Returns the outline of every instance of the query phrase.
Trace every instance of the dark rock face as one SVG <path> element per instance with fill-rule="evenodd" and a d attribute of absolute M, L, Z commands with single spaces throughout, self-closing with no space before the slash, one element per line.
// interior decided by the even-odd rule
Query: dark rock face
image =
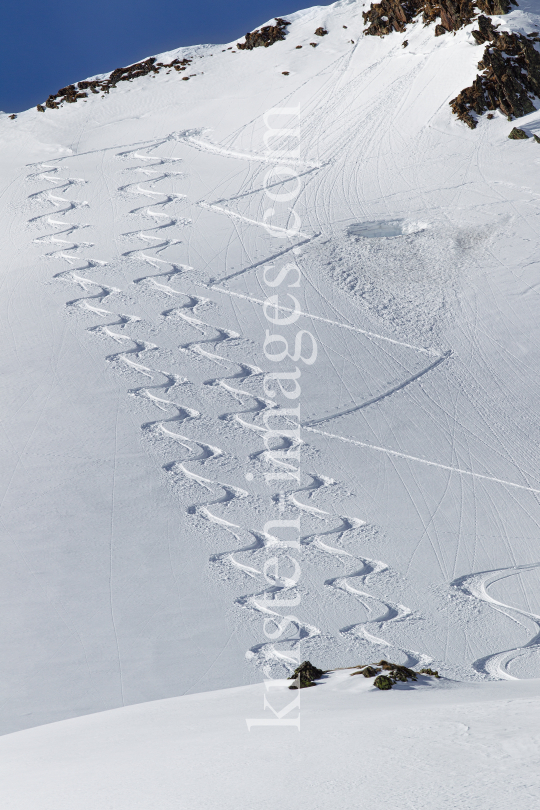
<path fill-rule="evenodd" d="M 475 11 L 476 7 L 488 14 L 505 14 L 509 12 L 512 4 L 517 5 L 517 0 L 450 0 L 381 0 L 381 3 L 373 3 L 367 11 L 363 13 L 363 18 L 368 27 L 363 32 L 368 35 L 379 36 L 384 36 L 395 31 L 403 33 L 408 25 L 421 14 L 423 23 L 427 25 L 436 21 L 440 20 L 435 29 L 435 36 L 439 36 L 444 33 L 457 30 L 471 23 L 476 15 Z"/>
<path fill-rule="evenodd" d="M 273 26 L 265 26 L 252 32 L 248 32 L 245 36 L 245 43 L 237 43 L 237 48 L 241 50 L 252 50 L 257 47 L 268 47 L 279 41 L 284 40 L 286 36 L 286 29 L 291 23 L 281 18 L 275 18 L 277 24 Z"/>
<path fill-rule="evenodd" d="M 296 681 L 288 688 L 293 690 L 310 687 L 315 685 L 314 681 L 318 680 L 323 676 L 324 672 L 310 663 L 309 661 L 305 661 L 298 667 L 297 667 L 290 679 Z"/>
<path fill-rule="evenodd" d="M 509 139 L 519 140 L 520 139 L 528 139 L 528 136 L 523 129 L 518 128 L 514 127 L 511 131 L 508 136 Z"/>
<path fill-rule="evenodd" d="M 510 120 L 523 116 L 536 110 L 532 100 L 540 95 L 540 54 L 535 47 L 537 36 L 503 32 L 499 33 L 490 20 L 484 16 L 478 18 L 478 30 L 471 33 L 479 45 L 488 42 L 478 68 L 484 72 L 477 76 L 472 85 L 464 89 L 450 104 L 453 112 L 472 129 L 478 125 L 472 114 L 481 115 L 487 111 L 499 110 Z"/>

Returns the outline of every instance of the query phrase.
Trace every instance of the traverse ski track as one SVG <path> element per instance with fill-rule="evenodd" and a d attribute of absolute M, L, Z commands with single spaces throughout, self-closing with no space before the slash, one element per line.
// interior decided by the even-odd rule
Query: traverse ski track
<path fill-rule="evenodd" d="M 285 228 L 275 225 L 269 226 L 265 221 L 258 221 L 217 205 L 201 202 L 197 204 L 202 208 L 222 214 L 232 219 L 247 223 L 252 225 L 256 225 L 267 230 L 270 230 L 285 237 L 302 237 L 306 240 L 312 240 L 317 234 L 307 234 L 293 228 Z"/>
<path fill-rule="evenodd" d="M 196 136 L 202 134 L 203 130 L 194 130 L 192 135 L 189 131 L 182 133 L 177 133 L 176 138 L 197 149 L 204 151 L 211 152 L 220 156 L 255 162 L 272 163 L 279 163 L 311 169 L 320 169 L 325 164 L 315 161 L 304 160 L 288 155 L 284 155 L 272 150 L 268 150 L 268 153 L 249 153 L 232 150 Z"/>
<path fill-rule="evenodd" d="M 360 404 L 345 410 L 314 420 L 303 423 L 304 427 L 322 424 L 337 418 L 354 413 L 380 401 L 402 390 L 406 387 L 434 369 L 450 356 L 451 352 L 447 351 L 446 353 L 428 366 L 387 391 Z"/>
<path fill-rule="evenodd" d="M 540 567 L 540 562 L 535 563 L 519 565 L 475 573 L 460 577 L 451 582 L 451 585 L 462 593 L 469 595 L 488 604 L 492 609 L 506 616 L 527 631 L 533 631 L 533 637 L 524 645 L 482 657 L 473 663 L 474 670 L 498 679 L 519 680 L 516 676 L 511 675 L 508 670 L 511 664 L 522 655 L 531 650 L 540 651 L 540 615 L 512 606 L 494 598 L 488 592 L 488 588 L 495 583 L 506 578 L 518 575 L 522 572 L 535 569 Z"/>

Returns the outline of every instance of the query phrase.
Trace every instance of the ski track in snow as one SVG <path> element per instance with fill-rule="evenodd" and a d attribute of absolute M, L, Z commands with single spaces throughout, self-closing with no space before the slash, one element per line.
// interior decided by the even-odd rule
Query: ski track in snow
<path fill-rule="evenodd" d="M 540 567 L 540 562 L 514 566 L 462 576 L 450 584 L 462 593 L 467 594 L 487 604 L 493 609 L 505 615 L 518 625 L 530 632 L 532 627 L 533 636 L 525 645 L 482 657 L 473 663 L 473 667 L 480 673 L 499 679 L 518 680 L 515 676 L 511 675 L 508 670 L 512 662 L 529 650 L 540 650 L 540 615 L 509 605 L 498 600 L 489 595 L 488 588 L 496 582 L 509 577 L 515 576 L 524 571 L 532 570 Z"/>
<path fill-rule="evenodd" d="M 114 311 L 114 298 L 123 292 L 118 287 L 95 281 L 83 273 L 107 267 L 107 261 L 79 255 L 94 245 L 70 239 L 82 226 L 44 214 L 29 221 L 36 222 L 46 218 L 54 233 L 35 239 L 37 243 L 58 245 L 60 249 L 47 256 L 67 262 L 71 268 L 54 274 L 54 279 L 78 286 L 85 294 L 66 303 L 99 318 L 101 322 L 87 328 L 87 332 L 119 344 L 121 349 L 104 358 L 116 368 L 124 367 L 154 383 L 130 389 L 129 396 L 147 402 L 169 416 L 141 424 L 141 432 L 164 444 L 164 453 L 170 453 L 171 443 L 187 452 L 162 467 L 174 487 L 195 486 L 208 495 L 186 506 L 187 515 L 205 521 L 235 539 L 236 548 L 212 554 L 210 562 L 228 566 L 251 579 L 263 579 L 263 574 L 250 558 L 263 548 L 284 546 L 276 536 L 235 523 L 226 510 L 251 497 L 246 490 L 222 481 L 208 472 L 215 461 L 226 456 L 221 447 L 184 435 L 184 429 L 204 416 L 200 411 L 182 403 L 177 393 L 190 381 L 178 374 L 152 366 L 152 358 L 160 349 L 155 343 L 131 336 L 128 329 L 141 324 L 143 318 Z M 218 423 L 232 421 L 242 429 L 265 433 L 265 429 L 252 420 L 268 409 L 277 407 L 275 402 L 242 389 L 242 384 L 265 374 L 261 368 L 231 360 L 219 353 L 219 346 L 239 339 L 240 335 L 228 327 L 208 323 L 197 310 L 211 300 L 180 290 L 176 285 L 191 267 L 174 264 L 159 257 L 160 252 L 181 241 L 172 236 L 175 228 L 189 224 L 192 220 L 170 216 L 159 208 L 184 200 L 186 195 L 154 190 L 153 183 L 184 174 L 163 168 L 178 161 L 149 154 L 139 148 L 118 153 L 119 160 L 140 160 L 143 166 L 130 166 L 125 172 L 143 174 L 145 179 L 121 184 L 116 191 L 121 197 L 145 197 L 145 204 L 129 212 L 149 219 L 153 226 L 122 234 L 124 241 L 138 240 L 145 245 L 124 251 L 122 258 L 150 265 L 156 272 L 133 279 L 133 289 L 143 294 L 149 292 L 174 300 L 174 306 L 161 311 L 162 322 L 181 321 L 199 335 L 178 347 L 191 362 L 208 362 L 224 371 L 202 384 L 218 390 L 242 408 L 218 414 Z M 387 624 L 407 621 L 412 614 L 409 608 L 368 593 L 369 580 L 387 570 L 387 564 L 349 553 L 339 546 L 340 540 L 366 524 L 360 519 L 332 513 L 312 504 L 313 495 L 337 483 L 324 475 L 308 473 L 312 483 L 272 497 L 275 502 L 302 511 L 307 519 L 323 525 L 300 537 L 301 547 L 352 565 L 350 573 L 325 580 L 325 587 L 344 593 L 375 617 L 342 628 L 339 633 L 353 643 L 402 650 L 409 666 L 429 663 L 432 658 L 392 643 L 379 636 Z M 297 664 L 300 645 L 311 639 L 325 637 L 322 628 L 297 620 L 297 639 L 253 645 L 245 656 L 265 671 L 277 662 L 288 668 Z M 281 616 L 267 605 L 268 598 L 295 592 L 295 582 L 286 582 L 234 598 L 235 605 L 261 617 Z M 414 346 L 340 322 L 301 313 L 333 325 L 437 357 L 427 368 L 359 408 L 371 404 L 396 392 L 440 364 L 449 354 Z M 33 199 L 60 209 L 55 216 L 64 216 L 82 207 L 89 209 L 88 203 L 75 201 L 45 189 L 32 195 Z M 30 178 L 50 183 L 56 191 L 84 184 L 85 180 L 61 178 L 58 167 L 42 163 Z M 267 162 L 264 155 L 250 155 L 220 148 L 189 136 L 182 137 L 188 145 L 227 157 Z M 287 453 L 294 453 L 303 443 L 283 437 L 281 450 L 272 452 L 273 460 L 287 470 Z M 258 303 L 264 302 L 221 288 L 212 283 L 200 283 L 212 293 L 236 296 Z M 262 450 L 249 454 L 247 464 L 269 462 L 269 450 Z M 218 206 L 201 202 L 202 206 L 231 217 L 252 221 Z M 290 251 L 289 247 L 250 266 L 248 271 Z M 297 164 L 314 171 L 322 165 L 304 161 Z M 308 423 L 314 424 L 338 417 L 341 413 Z M 219 284 L 242 273 L 245 269 L 219 280 Z M 162 144 L 164 140 L 144 148 L 148 152 Z M 308 241 L 314 238 L 306 234 L 294 234 Z"/>

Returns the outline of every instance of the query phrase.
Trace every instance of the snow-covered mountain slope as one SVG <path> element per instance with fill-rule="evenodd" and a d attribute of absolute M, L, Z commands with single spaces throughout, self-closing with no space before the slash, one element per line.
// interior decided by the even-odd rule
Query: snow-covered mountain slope
<path fill-rule="evenodd" d="M 499 112 L 472 131 L 453 117 L 448 103 L 475 78 L 481 52 L 468 27 L 440 38 L 419 22 L 383 39 L 363 35 L 362 3 L 344 1 L 292 14 L 285 40 L 252 51 L 206 45 L 163 54 L 158 61 L 192 58 L 188 71 L 160 70 L 44 113 L 34 110 L 0 120 L 3 219 L 1 308 L 2 400 L 2 730 L 7 731 L 128 704 L 259 681 L 263 672 L 282 678 L 301 657 L 326 668 L 384 656 L 412 665 L 430 661 L 447 676 L 462 679 L 532 677 L 538 673 L 540 492 L 538 265 L 540 145 L 506 138 L 513 125 L 540 134 L 540 112 L 510 124 Z M 300 411 L 275 429 L 300 431 L 275 441 L 284 452 L 280 465 L 263 441 L 273 403 Z M 526 3 L 497 21 L 510 30 L 530 32 L 540 24 L 536 4 Z M 294 339 L 305 329 L 300 359 L 275 362 L 284 344 L 265 344 L 267 329 Z M 276 397 L 268 373 L 294 373 L 301 370 L 300 398 Z M 298 620 L 281 631 L 265 623 L 272 595 Z M 264 525 L 284 519 L 295 521 L 296 546 L 288 549 Z M 294 153 L 278 154 L 271 128 L 293 128 Z M 298 476 L 272 479 L 289 462 Z M 279 292 L 279 303 L 301 313 L 262 304 Z M 269 318 L 295 321 L 272 327 Z"/>
<path fill-rule="evenodd" d="M 113 807 L 117 810 L 175 810 L 179 807 L 266 810 L 276 807 L 320 810 L 386 806 L 419 810 L 506 810 L 529 810 L 539 804 L 540 780 L 538 769 L 539 680 L 468 685 L 441 681 L 382 693 L 347 672 L 332 674 L 327 683 L 295 694 L 279 688 L 266 693 L 262 684 L 154 702 L 96 714 L 7 735 L 0 740 L 1 805 L 8 810 L 93 810 L 97 807 Z M 300 730 L 296 726 L 264 727 L 253 725 L 248 733 L 246 722 L 272 713 L 263 707 L 266 698 L 278 713 L 290 703 L 292 694 L 300 695 Z M 298 717 L 297 708 L 282 719 Z"/>

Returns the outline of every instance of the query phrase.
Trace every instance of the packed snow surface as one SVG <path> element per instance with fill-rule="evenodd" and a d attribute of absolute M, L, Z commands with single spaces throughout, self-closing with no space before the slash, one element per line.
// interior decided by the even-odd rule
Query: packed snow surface
<path fill-rule="evenodd" d="M 499 114 L 470 130 L 452 116 L 447 102 L 474 79 L 481 53 L 468 28 L 440 38 L 420 23 L 383 39 L 363 36 L 362 4 L 344 1 L 292 14 L 285 41 L 250 51 L 203 45 L 160 55 L 161 62 L 192 56 L 189 72 L 161 71 L 54 110 L 0 116 L 3 266 L 0 291 L 2 456 L 0 470 L 3 545 L 1 634 L 2 732 L 132 704 L 285 677 L 300 657 L 324 668 L 386 658 L 412 666 L 431 666 L 460 681 L 538 677 L 540 616 L 540 318 L 540 145 L 506 138 L 513 124 L 540 134 L 540 112 L 511 124 Z M 301 398 L 280 401 L 280 407 L 300 408 L 300 435 L 281 441 L 282 465 L 300 463 L 300 480 L 269 480 L 277 465 L 264 443 L 265 419 L 277 400 L 264 374 L 295 367 L 273 363 L 264 350 L 270 297 L 278 292 L 291 348 L 298 330 L 310 331 L 318 351 L 311 366 L 301 360 Z M 223 705 L 221 695 L 130 709 L 115 728 L 133 746 L 122 777 L 145 792 L 132 774 L 145 746 L 146 717 L 193 711 L 192 727 L 204 736 L 195 709 Z M 33 740 L 69 751 L 69 729 L 81 729 L 82 749 L 116 714 L 32 732 Z M 300 638 L 271 640 L 264 630 L 271 595 L 293 604 Z M 363 759 L 341 741 L 345 771 L 355 759 L 357 787 L 393 717 L 386 713 Z M 393 750 L 423 751 L 440 727 L 426 713 Z M 263 528 L 267 522 L 300 516 L 300 548 L 293 553 Z M 442 730 L 468 762 L 467 713 L 453 707 Z M 532 2 L 497 20 L 514 31 L 533 31 L 540 22 Z M 109 796 L 102 801 L 59 799 L 62 783 L 38 807 L 137 806 Z M 267 136 L 270 128 L 296 128 L 295 155 L 278 156 Z M 325 727 L 369 737 L 349 703 Z M 182 755 L 171 741 L 184 721 L 169 718 L 163 744 L 171 774 Z M 491 709 L 487 703 L 481 749 L 497 769 Z M 382 771 L 371 781 L 372 798 L 394 795 Z M 298 266 L 280 289 L 270 286 L 286 263 Z M 243 703 L 261 687 L 226 694 Z M 484 774 L 496 797 L 490 809 L 504 804 L 487 769 Z M 140 806 L 172 807 L 174 794 Z M 331 802 L 334 777 L 327 774 L 324 788 Z M 301 353 L 308 357 L 311 339 L 303 335 Z M 100 744 L 95 753 L 105 763 L 109 749 Z M 530 752 L 516 741 L 524 767 Z M 370 700 L 404 701 L 393 693 Z M 411 795 L 409 807 L 429 806 Z M 33 775 L 20 790 L 33 792 Z M 181 746 L 192 743 L 184 728 Z"/>
<path fill-rule="evenodd" d="M 119 810 L 202 810 L 206 808 L 268 810 L 278 807 L 317 810 L 386 807 L 408 810 L 533 810 L 540 800 L 540 771 L 538 767 L 540 680 L 475 684 L 436 681 L 397 686 L 390 692 L 380 692 L 369 682 L 346 671 L 331 674 L 324 685 L 294 693 L 282 686 L 266 691 L 263 684 L 181 697 L 113 710 L 7 735 L 0 739 L 0 793 L 3 810 L 94 810 L 98 807 Z M 299 726 L 256 726 L 252 721 L 274 715 L 264 707 L 265 699 L 277 713 L 285 711 L 284 719 L 299 718 Z M 286 710 L 297 699 L 301 706 Z"/>

